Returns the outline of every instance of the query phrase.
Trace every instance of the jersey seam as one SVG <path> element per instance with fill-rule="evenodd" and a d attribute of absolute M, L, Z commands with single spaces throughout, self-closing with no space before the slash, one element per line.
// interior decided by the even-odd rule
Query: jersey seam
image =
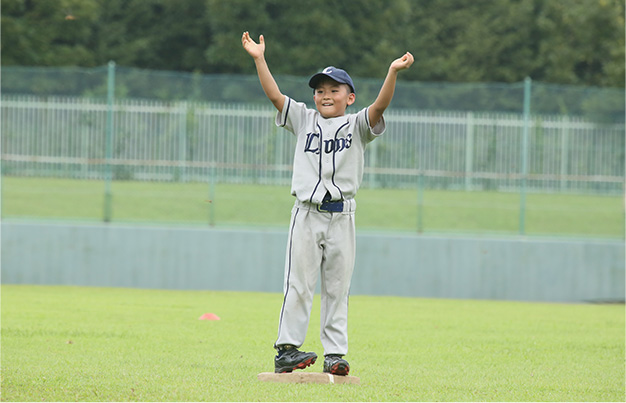
<path fill-rule="evenodd" d="M 317 190 L 317 189 L 322 181 L 322 165 L 323 149 L 322 144 L 323 146 L 323 135 L 322 130 L 318 123 L 316 123 L 316 125 L 320 133 L 319 134 L 319 138 L 318 147 L 319 153 L 318 176 L 318 181 L 313 190 L 311 195 L 309 199 L 310 202 L 313 202 L 313 198 Z"/>
<path fill-rule="evenodd" d="M 331 177 L 331 181 L 334 186 L 339 190 L 340 194 L 341 200 L 343 200 L 343 193 L 340 187 L 335 183 L 336 165 L 336 156 L 337 152 L 336 147 L 337 141 L 337 137 L 339 133 L 342 128 L 349 124 L 349 121 L 348 121 L 338 128 L 334 136 L 333 140 L 335 143 L 333 147 L 333 172 Z"/>

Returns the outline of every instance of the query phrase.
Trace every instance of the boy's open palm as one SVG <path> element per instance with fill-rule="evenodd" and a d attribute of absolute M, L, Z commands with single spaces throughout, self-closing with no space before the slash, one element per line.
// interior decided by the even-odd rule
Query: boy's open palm
<path fill-rule="evenodd" d="M 260 35 L 258 44 L 250 37 L 249 32 L 245 31 L 242 36 L 242 44 L 245 50 L 255 59 L 264 56 L 265 46 L 264 39 L 263 35 Z"/>

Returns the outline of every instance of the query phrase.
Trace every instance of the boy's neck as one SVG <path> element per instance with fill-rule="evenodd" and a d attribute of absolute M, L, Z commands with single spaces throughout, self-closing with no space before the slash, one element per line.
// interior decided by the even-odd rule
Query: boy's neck
<path fill-rule="evenodd" d="M 322 115 L 322 113 L 318 111 L 318 112 L 322 118 L 327 119 L 339 118 L 340 117 L 346 116 L 345 110 L 343 114 L 334 116 L 326 116 Z"/>

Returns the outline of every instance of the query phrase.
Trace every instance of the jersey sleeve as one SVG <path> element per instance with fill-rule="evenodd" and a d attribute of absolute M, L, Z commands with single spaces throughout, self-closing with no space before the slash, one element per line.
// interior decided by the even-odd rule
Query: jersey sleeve
<path fill-rule="evenodd" d="M 357 115 L 360 115 L 358 120 L 361 122 L 362 127 L 362 131 L 365 135 L 367 142 L 373 141 L 377 137 L 383 134 L 386 129 L 386 123 L 383 115 L 373 128 L 370 125 L 368 109 L 369 111 L 369 107 L 368 107 L 361 110 Z"/>
<path fill-rule="evenodd" d="M 306 122 L 309 111 L 304 103 L 297 102 L 285 95 L 285 102 L 282 111 L 279 111 L 276 116 L 275 123 L 277 126 L 282 127 L 295 134 L 299 132 L 299 130 Z"/>

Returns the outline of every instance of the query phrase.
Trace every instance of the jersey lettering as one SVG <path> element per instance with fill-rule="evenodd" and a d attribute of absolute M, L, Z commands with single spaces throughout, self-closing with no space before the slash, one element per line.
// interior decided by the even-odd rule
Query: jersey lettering
<path fill-rule="evenodd" d="M 335 152 L 340 152 L 351 147 L 352 141 L 352 134 L 350 133 L 344 138 L 331 139 L 329 140 L 324 140 L 324 153 L 329 154 Z M 320 135 L 317 133 L 308 133 L 304 151 L 309 153 L 320 154 L 320 143 L 319 139 Z"/>
<path fill-rule="evenodd" d="M 308 133 L 304 151 L 307 152 L 311 153 L 318 154 L 320 153 L 319 146 L 319 139 L 320 135 L 317 133 Z M 316 141 L 315 146 L 315 148 L 313 148 L 313 142 Z"/>

